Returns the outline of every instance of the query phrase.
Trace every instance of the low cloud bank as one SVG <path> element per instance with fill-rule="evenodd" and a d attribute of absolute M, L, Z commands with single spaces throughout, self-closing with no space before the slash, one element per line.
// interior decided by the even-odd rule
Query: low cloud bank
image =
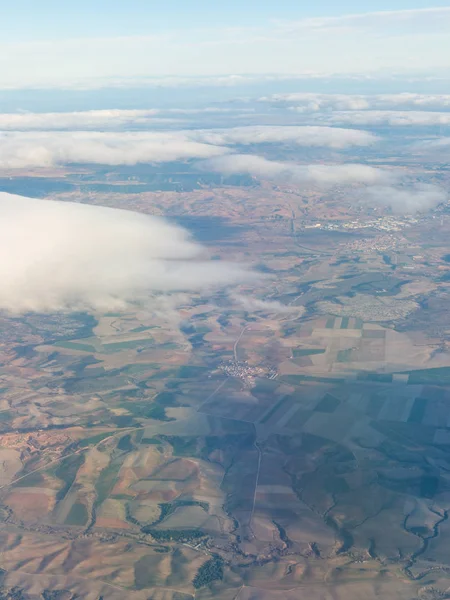
<path fill-rule="evenodd" d="M 450 137 L 443 137 L 430 140 L 423 140 L 416 143 L 413 147 L 414 149 L 431 150 L 436 150 L 445 149 L 450 147 Z"/>
<path fill-rule="evenodd" d="M 120 110 L 106 109 L 104 110 L 97 110 L 70 112 L 38 113 L 31 113 L 27 112 L 17 113 L 4 113 L 0 114 L 0 130 L 49 130 L 72 129 L 82 128 L 83 129 L 93 129 L 110 125 L 115 126 L 120 126 L 134 124 L 147 124 L 153 121 L 160 111 L 156 109 L 142 110 Z"/>
<path fill-rule="evenodd" d="M 335 149 L 341 149 L 356 146 L 368 146 L 378 141 L 378 137 L 368 132 L 351 129 L 315 126 L 248 126 L 217 130 L 192 132 L 191 136 L 201 142 L 219 145 L 232 145 L 237 144 L 246 145 L 272 143 L 288 143 L 310 147 L 327 147 Z"/>
<path fill-rule="evenodd" d="M 178 122 L 177 116 L 191 116 L 207 114 L 218 115 L 232 113 L 247 114 L 255 109 L 241 108 L 207 107 L 204 108 L 180 108 L 158 109 L 107 109 L 83 111 L 36 113 L 32 112 L 0 113 L 0 130 L 11 131 L 17 130 L 21 131 L 36 130 L 94 130 L 100 128 L 109 128 L 113 129 L 131 125 L 137 127 L 159 123 Z"/>
<path fill-rule="evenodd" d="M 259 312 L 285 314 L 294 314 L 298 317 L 304 314 L 305 310 L 303 306 L 292 306 L 286 305 L 274 300 L 263 300 L 249 296 L 245 296 L 238 294 L 232 294 L 232 300 L 247 311 L 251 313 Z"/>
<path fill-rule="evenodd" d="M 220 261 L 209 261 L 202 258 L 203 247 L 192 240 L 187 231 L 160 218 L 117 209 L 71 203 L 32 199 L 0 192 L 0 310 L 19 314 L 31 311 L 44 312 L 80 310 L 106 311 L 124 309 L 135 303 L 150 306 L 153 302 L 161 308 L 163 296 L 181 292 L 196 292 L 249 281 L 257 276 L 241 266 Z"/>
<path fill-rule="evenodd" d="M 394 111 L 386 110 L 382 111 L 370 110 L 365 111 L 339 111 L 326 115 L 320 115 L 317 120 L 331 124 L 341 124 L 359 126 L 388 125 L 393 127 L 398 126 L 425 126 L 450 125 L 450 112 L 407 111 Z"/>
<path fill-rule="evenodd" d="M 271 161 L 259 156 L 253 155 L 238 154 L 214 158 L 204 162 L 204 168 L 210 169 L 227 174 L 246 174 L 263 179 L 274 180 L 286 183 L 309 183 L 325 187 L 342 184 L 380 184 L 393 182 L 396 178 L 389 171 L 369 166 L 357 164 L 329 165 L 299 165 L 291 162 Z"/>
<path fill-rule="evenodd" d="M 114 165 L 130 165 L 153 162 L 167 162 L 192 158 L 206 158 L 228 153 L 230 149 L 191 140 L 183 133 L 131 132 L 69 132 L 58 132 L 16 132 L 0 134 L 0 168 L 48 167 L 60 164 L 81 163 L 88 163 Z"/>
<path fill-rule="evenodd" d="M 269 143 L 288 143 L 301 146 L 316 146 L 340 149 L 356 146 L 367 146 L 379 140 L 376 136 L 367 132 L 348 129 L 328 127 L 264 126 L 226 128 L 224 129 L 163 132 L 149 131 L 129 132 L 67 131 L 3 131 L 0 135 L 0 168 L 48 167 L 60 164 L 85 163 L 116 165 L 122 164 L 129 165 L 151 162 L 164 162 L 194 158 L 208 158 L 231 152 L 230 146 L 241 144 L 245 145 Z M 138 113 L 146 111 L 93 111 L 91 116 L 79 112 L 80 117 L 86 118 L 86 125 L 98 126 L 98 112 L 108 113 Z M 57 117 L 54 129 L 58 129 L 58 123 L 62 128 L 65 117 Z M 127 118 L 119 115 L 119 122 L 123 124 Z M 103 114 L 102 118 L 110 119 Z"/>
<path fill-rule="evenodd" d="M 448 193 L 440 187 L 429 184 L 417 184 L 406 188 L 402 188 L 387 186 L 375 186 L 366 190 L 365 197 L 365 201 L 370 205 L 376 204 L 376 205 L 390 208 L 393 212 L 401 214 L 413 214 L 419 212 L 426 212 L 434 208 L 440 204 L 448 200 Z"/>
<path fill-rule="evenodd" d="M 410 214 L 427 211 L 448 200 L 448 193 L 437 185 L 411 183 L 399 172 L 358 164 L 320 165 L 300 165 L 289 162 L 271 161 L 256 155 L 231 155 L 217 157 L 204 161 L 205 168 L 228 174 L 247 174 L 259 179 L 273 181 L 281 184 L 290 185 L 310 184 L 325 189 L 337 186 L 359 186 L 348 196 L 358 202 L 362 202 L 371 206 L 389 208 L 396 213 Z"/>
<path fill-rule="evenodd" d="M 366 95 L 356 94 L 333 94 L 311 93 L 287 93 L 285 94 L 276 94 L 259 98 L 259 102 L 288 106 L 297 112 L 306 113 L 338 111 L 354 111 L 378 109 L 383 110 L 401 110 L 405 109 L 422 110 L 450 110 L 450 94 L 423 94 L 411 93 Z"/>

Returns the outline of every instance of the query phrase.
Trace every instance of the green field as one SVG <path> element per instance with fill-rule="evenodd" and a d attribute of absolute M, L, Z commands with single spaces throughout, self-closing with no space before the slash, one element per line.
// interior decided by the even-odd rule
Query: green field
<path fill-rule="evenodd" d="M 350 361 L 353 350 L 351 349 L 346 349 L 344 350 L 339 350 L 337 354 L 337 362 L 345 363 L 346 362 Z"/>
<path fill-rule="evenodd" d="M 408 423 L 416 423 L 420 424 L 425 414 L 426 408 L 428 403 L 428 399 L 418 397 L 415 400 L 408 419 Z"/>
<path fill-rule="evenodd" d="M 326 351 L 326 349 L 315 349 L 301 348 L 297 348 L 293 350 L 293 357 L 295 358 L 308 356 L 324 354 Z"/>
<path fill-rule="evenodd" d="M 45 480 L 42 474 L 38 472 L 34 472 L 15 483 L 15 487 L 36 487 L 43 486 Z"/>
<path fill-rule="evenodd" d="M 260 423 L 265 424 L 280 407 L 287 402 L 290 398 L 290 396 L 286 396 L 282 398 L 271 408 L 271 410 L 267 413 L 266 413 L 260 421 Z"/>
<path fill-rule="evenodd" d="M 74 503 L 70 510 L 65 522 L 66 525 L 81 526 L 86 525 L 88 519 L 88 515 L 87 510 L 84 504 L 76 502 L 78 503 Z"/>
<path fill-rule="evenodd" d="M 120 407 L 126 409 L 134 418 L 147 418 L 165 421 L 170 420 L 167 416 L 163 405 L 153 401 L 137 402 L 128 401 L 120 404 Z M 125 426 L 131 426 L 133 421 L 128 421 L 130 424 Z M 117 423 L 117 416 L 115 422 Z"/>
<path fill-rule="evenodd" d="M 329 394 L 326 394 L 320 401 L 317 405 L 314 410 L 317 412 L 331 413 L 335 411 L 338 406 L 340 405 L 340 401 L 336 398 Z"/>
<path fill-rule="evenodd" d="M 392 383 L 393 375 L 389 373 L 358 373 L 357 379 L 361 381 L 368 381 L 382 383 Z"/>
<path fill-rule="evenodd" d="M 133 444 L 131 440 L 131 434 L 126 434 L 124 437 L 120 438 L 119 442 L 117 446 L 118 449 L 125 452 L 129 452 L 133 450 Z"/>
<path fill-rule="evenodd" d="M 125 350 L 133 350 L 139 348 L 144 348 L 153 346 L 154 342 L 153 338 L 146 338 L 144 339 L 136 340 L 132 340 L 120 342 L 111 343 L 102 345 L 102 352 L 107 354 L 112 353 L 119 352 Z"/>
<path fill-rule="evenodd" d="M 183 366 L 178 369 L 177 376 L 182 379 L 195 378 L 204 374 L 209 371 L 208 367 L 198 366 Z"/>
<path fill-rule="evenodd" d="M 312 381 L 324 383 L 341 383 L 345 380 L 343 378 L 329 377 L 324 377 L 318 376 L 318 377 L 303 375 L 285 375 L 278 378 L 277 381 L 294 385 L 298 385 L 306 381 Z"/>
<path fill-rule="evenodd" d="M 349 317 L 344 317 L 342 318 L 341 327 L 339 328 L 346 330 L 344 329 L 348 329 L 349 323 Z"/>
<path fill-rule="evenodd" d="M 67 341 L 63 341 L 59 342 L 55 342 L 53 345 L 58 347 L 80 351 L 84 352 L 93 353 L 97 352 L 97 349 L 92 345 L 83 343 Z"/>
<path fill-rule="evenodd" d="M 154 398 L 155 402 L 162 406 L 169 407 L 174 407 L 178 405 L 177 401 L 176 400 L 176 396 L 173 392 L 164 391 L 160 393 Z"/>
<path fill-rule="evenodd" d="M 109 464 L 106 468 L 101 471 L 100 475 L 95 484 L 95 489 L 97 496 L 95 504 L 96 507 L 100 506 L 105 499 L 109 496 L 116 482 L 122 463 L 123 459 Z"/>
<path fill-rule="evenodd" d="M 441 367 L 439 368 L 425 369 L 406 372 L 409 376 L 408 383 L 412 385 L 417 384 L 428 384 L 428 383 L 440 385 L 446 385 L 450 384 L 450 367 Z"/>
<path fill-rule="evenodd" d="M 218 555 L 213 555 L 213 557 L 201 566 L 198 571 L 193 580 L 194 589 L 198 589 L 208 585 L 214 581 L 219 581 L 223 579 L 224 575 L 224 560 Z"/>
<path fill-rule="evenodd" d="M 73 455 L 61 462 L 55 467 L 49 470 L 49 473 L 62 480 L 64 484 L 56 494 L 56 501 L 57 503 L 64 499 L 67 493 L 75 480 L 78 471 L 84 462 L 85 458 L 83 453 Z"/>
<path fill-rule="evenodd" d="M 121 373 L 126 373 L 130 375 L 133 375 L 159 368 L 159 365 L 152 363 L 147 363 L 145 364 L 139 363 L 133 364 L 128 365 L 122 369 L 121 368 Z"/>
<path fill-rule="evenodd" d="M 360 319 L 358 317 L 355 321 L 355 325 L 354 328 L 357 329 L 362 330 L 363 328 L 364 322 Z"/>
<path fill-rule="evenodd" d="M 80 441 L 79 446 L 83 448 L 86 447 L 97 444 L 103 440 L 111 436 L 114 432 L 103 432 Z"/>
<path fill-rule="evenodd" d="M 7 422 L 11 420 L 16 416 L 13 412 L 9 410 L 4 410 L 6 411 L 0 411 L 0 421 L 5 422 Z"/>
<path fill-rule="evenodd" d="M 279 387 L 280 383 L 279 383 L 278 379 L 256 379 L 256 385 L 251 391 L 257 393 L 264 393 L 271 392 L 275 390 Z"/>

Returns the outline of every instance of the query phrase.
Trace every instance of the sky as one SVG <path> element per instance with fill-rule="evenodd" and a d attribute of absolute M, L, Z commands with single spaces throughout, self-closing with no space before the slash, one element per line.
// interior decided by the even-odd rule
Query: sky
<path fill-rule="evenodd" d="M 32 39 L 63 39 L 69 36 L 80 37 L 130 35 L 145 35 L 159 27 L 170 28 L 194 29 L 200 26 L 224 26 L 228 27 L 260 25 L 270 20 L 311 18 L 383 11 L 407 10 L 433 7 L 450 7 L 448 0 L 436 0 L 430 3 L 423 0 L 374 0 L 363 2 L 356 0 L 317 0 L 313 2 L 302 0 L 231 0 L 215 2 L 210 0 L 121 0 L 79 0 L 75 2 L 62 2 L 58 0 L 19 0 L 2 8 L 3 38 L 14 40 L 19 36 L 24 41 Z"/>
<path fill-rule="evenodd" d="M 152 84 L 174 86 L 187 85 L 183 78 L 229 78 L 216 81 L 218 85 L 234 85 L 236 78 L 334 77 L 339 76 L 361 77 L 411 75 L 427 78 L 447 78 L 450 72 L 450 1 L 434 0 L 431 6 L 420 0 L 380 0 L 362 3 L 353 0 L 304 2 L 296 0 L 259 0 L 216 2 L 209 0 L 133 0 L 118 2 L 107 0 L 80 0 L 75 3 L 52 0 L 19 0 L 2 7 L 2 37 L 0 43 L 0 90 L 35 88 L 86 89 L 112 86 L 125 87 L 150 80 Z"/>

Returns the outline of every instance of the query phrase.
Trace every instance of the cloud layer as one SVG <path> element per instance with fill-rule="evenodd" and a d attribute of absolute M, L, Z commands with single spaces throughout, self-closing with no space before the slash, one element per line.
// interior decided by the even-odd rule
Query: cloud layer
<path fill-rule="evenodd" d="M 314 126 L 247 126 L 216 130 L 192 132 L 193 138 L 203 142 L 218 145 L 233 145 L 237 144 L 244 145 L 276 143 L 289 143 L 301 146 L 318 147 L 327 147 L 335 149 L 341 149 L 354 146 L 367 146 L 379 140 L 376 136 L 368 132 L 341 128 Z"/>
<path fill-rule="evenodd" d="M 284 183 L 309 183 L 325 187 L 337 185 L 362 184 L 386 184 L 395 181 L 395 175 L 386 170 L 364 165 L 356 164 L 330 165 L 300 165 L 291 162 L 271 161 L 257 155 L 235 154 L 211 159 L 204 163 L 205 168 L 228 174 L 247 174 L 262 179 L 278 181 Z"/>
<path fill-rule="evenodd" d="M 238 294 L 233 294 L 232 299 L 235 303 L 251 313 L 257 313 L 257 312 L 277 314 L 294 314 L 298 317 L 303 315 L 305 311 L 304 306 L 293 306 L 287 305 L 275 300 L 264 300 L 250 296 L 245 296 Z"/>
<path fill-rule="evenodd" d="M 50 112 L 38 113 L 32 112 L 0 113 L 0 130 L 8 131 L 57 130 L 93 130 L 106 128 L 115 129 L 125 126 L 145 127 L 154 124 L 168 123 L 179 121 L 179 117 L 202 115 L 219 115 L 232 113 L 247 114 L 254 109 L 242 108 L 206 107 L 204 108 L 186 108 L 146 109 L 139 110 L 129 109 L 111 109 L 65 112 Z"/>
<path fill-rule="evenodd" d="M 383 186 L 375 186 L 367 190 L 365 196 L 365 200 L 370 206 L 376 205 L 390 208 L 394 213 L 405 214 L 413 214 L 419 212 L 426 212 L 448 200 L 448 193 L 440 187 L 430 184 L 416 184 L 406 188 Z"/>
<path fill-rule="evenodd" d="M 128 211 L 71 203 L 32 199 L 0 192 L 0 309 L 14 313 L 83 310 L 105 311 L 123 309 L 133 303 L 151 304 L 152 298 L 159 297 L 157 305 L 161 306 L 161 295 L 177 292 L 195 292 L 246 281 L 255 276 L 244 268 L 230 263 L 204 260 L 202 246 L 192 241 L 187 231 L 162 219 Z"/>
<path fill-rule="evenodd" d="M 429 95 L 409 93 L 368 95 L 300 93 L 288 93 L 286 94 L 276 94 L 259 98 L 259 102 L 271 105 L 272 109 L 286 109 L 301 116 L 303 121 L 331 125 L 369 126 L 378 125 L 401 126 L 419 126 L 450 125 L 450 95 L 442 94 Z"/>
<path fill-rule="evenodd" d="M 284 94 L 276 94 L 259 98 L 260 102 L 278 105 L 284 105 L 300 113 L 306 113 L 338 111 L 383 110 L 426 110 L 430 111 L 450 109 L 450 94 L 422 94 L 412 93 L 363 95 L 359 94 L 335 94 L 313 93 L 286 93 Z"/>
<path fill-rule="evenodd" d="M 362 126 L 385 125 L 392 126 L 425 126 L 450 125 L 450 112 L 414 111 L 398 111 L 386 110 L 382 111 L 372 110 L 364 111 L 337 111 L 329 115 L 320 115 L 319 120 L 331 124 Z"/>
<path fill-rule="evenodd" d="M 167 162 L 195 158 L 206 158 L 223 155 L 231 151 L 227 146 L 272 143 L 286 143 L 302 146 L 319 146 L 340 149 L 356 146 L 365 146 L 374 143 L 379 138 L 367 132 L 333 127 L 271 126 L 250 126 L 225 129 L 164 132 L 146 131 L 133 132 L 119 131 L 3 131 L 0 135 L 0 168 L 48 167 L 59 164 L 90 163 L 115 165 L 122 164 L 130 165 L 149 162 Z M 94 111 L 90 113 L 73 113 L 69 116 L 62 116 L 53 123 L 56 130 L 65 124 L 74 126 L 78 122 L 98 126 L 100 122 L 114 126 L 117 118 L 122 126 L 128 119 L 137 118 L 137 124 L 140 118 L 129 115 L 141 111 Z M 46 122 L 46 116 L 27 115 L 31 120 L 27 122 L 31 129 Z M 2 119 L 5 115 L 0 115 L 0 130 Z"/>
<path fill-rule="evenodd" d="M 82 163 L 90 163 L 114 165 L 131 165 L 139 163 L 172 161 L 193 158 L 207 158 L 227 153 L 228 149 L 191 140 L 183 133 L 129 132 L 55 132 L 14 132 L 0 134 L 0 168 L 47 167 L 59 164 Z"/>
<path fill-rule="evenodd" d="M 447 192 L 439 186 L 411 181 L 400 171 L 389 170 L 360 164 L 302 165 L 290 162 L 272 161 L 256 155 L 233 154 L 210 159 L 204 162 L 206 168 L 227 174 L 247 174 L 259 179 L 273 181 L 280 184 L 291 185 L 309 184 L 325 189 L 335 186 L 353 186 L 357 188 L 348 196 L 358 202 L 362 202 L 372 207 L 388 208 L 398 214 L 413 214 L 419 212 L 426 212 L 449 199 Z"/>

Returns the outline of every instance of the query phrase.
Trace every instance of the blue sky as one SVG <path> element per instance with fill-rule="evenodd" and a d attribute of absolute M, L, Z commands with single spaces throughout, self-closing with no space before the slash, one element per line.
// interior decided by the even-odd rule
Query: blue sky
<path fill-rule="evenodd" d="M 111 82 L 120 85 L 147 78 L 171 78 L 171 85 L 176 85 L 176 79 L 191 77 L 216 77 L 253 75 L 325 77 L 338 75 L 355 76 L 391 75 L 414 73 L 429 77 L 447 76 L 450 71 L 450 1 L 434 0 L 431 6 L 420 0 L 380 0 L 362 3 L 352 0 L 317 0 L 313 3 L 295 0 L 231 0 L 219 2 L 212 0 L 132 0 L 119 2 L 112 0 L 18 0 L 1 9 L 2 35 L 0 41 L 0 89 L 32 87 L 102 87 Z"/>
<path fill-rule="evenodd" d="M 69 36 L 141 35 L 158 28 L 172 29 L 177 28 L 187 29 L 202 26 L 242 26 L 259 25 L 270 19 L 299 19 L 307 17 L 337 16 L 355 13 L 402 10 L 433 7 L 450 7 L 449 0 L 435 0 L 430 3 L 423 0 L 372 0 L 364 2 L 356 0 L 302 0 L 120 0 L 18 0 L 1 9 L 2 37 L 6 39 L 58 39 Z"/>

